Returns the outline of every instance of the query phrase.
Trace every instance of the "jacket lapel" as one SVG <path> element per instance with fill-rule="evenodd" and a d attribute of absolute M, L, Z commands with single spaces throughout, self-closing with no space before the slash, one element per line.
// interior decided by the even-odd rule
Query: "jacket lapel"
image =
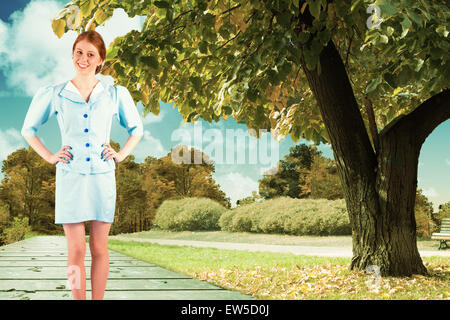
<path fill-rule="evenodd" d="M 83 104 L 86 103 L 78 91 L 70 81 L 69 79 L 60 91 L 59 95 L 74 102 Z M 96 86 L 91 94 L 90 98 L 89 99 L 89 104 L 92 104 L 99 99 L 106 93 L 105 84 L 100 79 L 100 81 Z"/>

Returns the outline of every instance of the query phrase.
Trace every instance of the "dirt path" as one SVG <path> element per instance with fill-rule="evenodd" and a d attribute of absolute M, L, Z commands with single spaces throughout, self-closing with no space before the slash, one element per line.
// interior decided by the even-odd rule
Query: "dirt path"
<path fill-rule="evenodd" d="M 145 242 L 155 243 L 165 245 L 194 246 L 194 247 L 213 248 L 235 250 L 262 251 L 270 252 L 291 253 L 298 255 L 324 256 L 331 257 L 352 257 L 352 247 L 336 247 L 285 245 L 252 244 L 244 243 L 218 242 L 203 241 L 183 240 L 155 239 L 144 239 L 120 236 L 109 236 L 109 239 L 114 240 Z M 419 250 L 422 257 L 435 256 L 439 256 L 450 257 L 450 250 L 431 251 Z"/>

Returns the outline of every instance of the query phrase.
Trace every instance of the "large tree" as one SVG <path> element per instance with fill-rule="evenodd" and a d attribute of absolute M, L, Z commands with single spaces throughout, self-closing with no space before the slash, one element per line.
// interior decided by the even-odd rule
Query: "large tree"
<path fill-rule="evenodd" d="M 450 117 L 449 96 L 449 75 L 448 8 L 445 0 L 397 1 L 377 0 L 370 14 L 366 11 L 371 3 L 367 0 L 336 1 L 328 0 L 167 0 L 163 1 L 101 0 L 73 0 L 51 22 L 55 33 L 60 37 L 70 29 L 83 31 L 100 25 L 111 16 L 115 8 L 123 8 L 129 16 L 142 15 L 147 17 L 141 31 L 134 30 L 114 40 L 109 47 L 104 72 L 129 89 L 135 100 L 144 103 L 144 113 L 159 114 L 159 101 L 174 102 L 185 121 L 195 121 L 201 117 L 209 122 L 230 116 L 253 129 L 270 129 L 278 140 L 289 134 L 296 142 L 301 137 L 316 141 L 328 141 L 332 147 L 344 192 L 353 232 L 353 248 L 352 269 L 362 270 L 371 265 L 379 265 L 382 275 L 398 275 L 425 274 L 426 270 L 417 249 L 414 205 L 417 182 L 417 165 L 421 146 L 433 129 Z"/>

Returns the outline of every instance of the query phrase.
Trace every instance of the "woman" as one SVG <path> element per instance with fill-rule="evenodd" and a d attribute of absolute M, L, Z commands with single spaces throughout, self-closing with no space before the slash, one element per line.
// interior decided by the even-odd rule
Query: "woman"
<path fill-rule="evenodd" d="M 124 160 L 135 147 L 143 135 L 143 125 L 135 104 L 128 90 L 122 86 L 110 86 L 94 77 L 99 72 L 106 57 L 106 49 L 102 36 L 95 31 L 88 31 L 80 34 L 72 45 L 73 63 L 76 73 L 73 79 L 57 85 L 40 87 L 34 96 L 26 116 L 21 133 L 32 148 L 49 163 L 56 165 L 55 223 L 63 225 L 67 241 L 68 252 L 67 271 L 74 299 L 86 299 L 86 276 L 84 261 L 86 250 L 84 221 L 90 221 L 89 244 L 92 259 L 91 274 L 92 300 L 103 299 L 109 270 L 109 258 L 107 245 L 109 230 L 114 218 L 116 195 L 115 163 Z M 62 148 L 54 155 L 45 147 L 36 135 L 38 127 L 45 123 L 53 113 L 57 117 L 62 139 Z M 114 116 L 128 132 L 129 138 L 120 151 L 116 152 L 109 144 L 111 123 Z"/>

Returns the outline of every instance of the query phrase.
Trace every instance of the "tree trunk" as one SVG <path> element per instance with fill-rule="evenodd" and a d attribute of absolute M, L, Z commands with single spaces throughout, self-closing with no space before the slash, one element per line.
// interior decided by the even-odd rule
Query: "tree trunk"
<path fill-rule="evenodd" d="M 413 274 L 425 274 L 426 271 L 417 248 L 414 209 L 417 181 L 417 167 L 420 148 L 427 135 L 441 122 L 450 117 L 448 90 L 428 100 L 409 115 L 405 116 L 389 125 L 380 134 L 380 151 L 377 156 L 372 147 L 342 60 L 331 40 L 320 55 L 321 74 L 317 74 L 317 69 L 310 71 L 302 58 L 302 65 L 310 86 L 316 98 L 330 140 L 343 188 L 350 221 L 352 226 L 353 256 L 350 268 L 356 270 L 364 270 L 371 265 L 377 265 L 382 275 L 399 276 L 409 276 Z M 428 125 L 420 127 L 419 120 L 425 116 L 429 118 Z M 432 106 L 433 112 L 428 107 Z"/>

